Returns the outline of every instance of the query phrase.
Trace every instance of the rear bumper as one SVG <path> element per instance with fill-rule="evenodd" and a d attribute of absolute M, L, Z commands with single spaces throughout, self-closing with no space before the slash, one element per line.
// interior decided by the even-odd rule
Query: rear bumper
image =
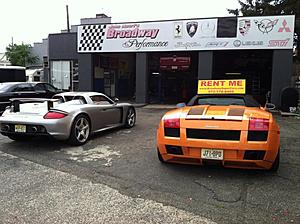
<path fill-rule="evenodd" d="M 47 120 L 42 118 L 30 119 L 35 121 L 29 121 L 26 117 L 17 119 L 11 119 L 3 117 L 0 117 L 0 132 L 1 134 L 6 136 L 10 134 L 24 135 L 33 136 L 47 136 L 47 135 L 59 140 L 65 140 L 69 138 L 71 126 L 71 121 L 69 117 L 68 116 L 62 119 L 47 119 Z M 14 128 L 15 126 L 16 125 L 26 125 L 26 132 L 24 133 L 15 132 Z M 32 131 L 32 127 L 38 127 L 38 131 Z M 4 127 L 8 125 L 10 127 L 8 130 Z"/>
<path fill-rule="evenodd" d="M 280 142 L 278 133 L 270 131 L 267 141 L 255 141 L 247 142 L 247 131 L 241 134 L 241 139 L 237 141 L 209 140 L 193 139 L 189 139 L 183 134 L 180 138 L 172 137 L 165 137 L 162 129 L 158 129 L 157 136 L 157 147 L 162 157 L 165 162 L 201 165 L 212 164 L 234 168 L 257 169 L 270 169 L 277 156 Z M 223 150 L 223 160 L 209 160 L 201 158 L 201 148 L 210 149 L 219 149 Z M 175 154 L 168 152 L 165 146 L 180 146 L 182 151 L 181 155 L 177 153 Z M 263 152 L 263 156 L 259 156 L 255 158 L 247 156 L 251 151 L 254 155 Z"/>

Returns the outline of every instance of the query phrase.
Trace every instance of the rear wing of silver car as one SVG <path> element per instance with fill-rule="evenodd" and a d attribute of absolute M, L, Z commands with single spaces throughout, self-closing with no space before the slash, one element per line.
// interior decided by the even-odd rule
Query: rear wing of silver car
<path fill-rule="evenodd" d="M 20 104 L 27 103 L 42 103 L 47 102 L 47 107 L 49 111 L 53 106 L 54 102 L 56 102 L 60 100 L 58 99 L 54 99 L 36 98 L 12 98 L 11 100 L 10 98 L 11 106 L 11 111 L 14 112 L 20 112 Z"/>

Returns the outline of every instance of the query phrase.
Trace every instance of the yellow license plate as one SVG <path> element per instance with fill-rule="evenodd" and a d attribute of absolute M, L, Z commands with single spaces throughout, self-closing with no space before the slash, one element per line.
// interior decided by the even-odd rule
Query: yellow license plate
<path fill-rule="evenodd" d="M 219 160 L 223 160 L 223 150 L 217 149 L 201 149 L 201 158 L 204 159 Z"/>
<path fill-rule="evenodd" d="M 22 133 L 26 133 L 26 125 L 15 125 L 15 132 Z"/>

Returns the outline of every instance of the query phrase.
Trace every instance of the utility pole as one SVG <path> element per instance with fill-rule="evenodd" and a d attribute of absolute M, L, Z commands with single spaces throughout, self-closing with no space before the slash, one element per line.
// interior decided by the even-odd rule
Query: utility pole
<path fill-rule="evenodd" d="M 68 5 L 66 5 L 67 19 L 67 32 L 69 33 L 70 32 L 69 21 L 69 14 Z"/>

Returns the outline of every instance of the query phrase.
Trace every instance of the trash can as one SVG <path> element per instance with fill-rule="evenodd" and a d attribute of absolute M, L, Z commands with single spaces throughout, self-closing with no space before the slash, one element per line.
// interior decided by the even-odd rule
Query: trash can
<path fill-rule="evenodd" d="M 288 87 L 287 87 L 283 89 L 281 93 L 281 110 L 284 112 L 296 112 L 298 105 L 299 94 L 296 88 Z"/>

